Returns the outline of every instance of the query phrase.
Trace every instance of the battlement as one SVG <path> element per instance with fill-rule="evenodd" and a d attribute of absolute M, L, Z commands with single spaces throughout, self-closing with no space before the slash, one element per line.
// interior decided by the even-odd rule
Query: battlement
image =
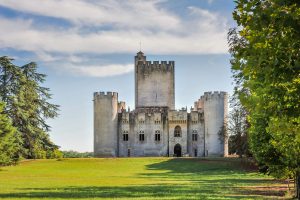
<path fill-rule="evenodd" d="M 221 91 L 217 91 L 211 92 L 212 91 L 208 92 L 204 92 L 204 95 L 200 97 L 199 101 L 207 99 L 216 98 L 223 98 L 227 96 L 228 95 L 227 92 Z"/>
<path fill-rule="evenodd" d="M 137 65 L 137 70 L 142 71 L 169 71 L 173 72 L 174 70 L 175 62 L 173 61 L 139 61 Z"/>
<path fill-rule="evenodd" d="M 104 92 L 100 91 L 102 92 L 94 92 L 94 99 L 101 98 L 114 98 L 112 97 L 116 98 L 118 97 L 118 93 L 117 92 L 113 92 L 107 91 L 109 92 Z"/>

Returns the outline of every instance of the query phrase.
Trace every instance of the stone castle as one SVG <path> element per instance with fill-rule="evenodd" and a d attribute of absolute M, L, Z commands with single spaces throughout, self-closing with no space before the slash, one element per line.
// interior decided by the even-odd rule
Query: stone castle
<path fill-rule="evenodd" d="M 226 138 L 224 139 L 221 134 L 226 120 L 227 110 L 227 102 L 228 96 L 226 92 L 206 92 L 195 103 L 190 112 L 185 108 L 179 110 L 175 110 L 175 61 L 170 61 L 152 62 L 146 60 L 146 56 L 142 52 L 138 52 L 135 58 L 135 110 L 131 111 L 126 108 L 126 103 L 118 100 L 118 93 L 114 92 L 94 92 L 94 153 L 96 157 L 124 157 L 155 156 L 185 156 L 196 157 L 219 156 L 226 156 L 228 151 L 228 144 Z"/>

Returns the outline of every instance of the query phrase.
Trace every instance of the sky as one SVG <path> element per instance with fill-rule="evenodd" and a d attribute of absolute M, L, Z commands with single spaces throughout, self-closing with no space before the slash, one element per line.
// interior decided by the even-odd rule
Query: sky
<path fill-rule="evenodd" d="M 177 109 L 184 107 L 190 108 L 197 99 L 207 91 L 225 91 L 231 94 L 233 89 L 230 66 L 230 56 L 228 52 L 227 33 L 229 29 L 235 26 L 232 16 L 234 5 L 233 0 L 88 0 L 0 0 L 0 56 L 8 56 L 15 59 L 14 63 L 20 66 L 33 61 L 37 63 L 39 72 L 47 75 L 47 79 L 43 86 L 49 87 L 53 96 L 50 102 L 60 105 L 59 117 L 47 121 L 53 127 L 49 133 L 52 140 L 64 150 L 93 151 L 93 93 L 99 91 L 113 91 L 119 93 L 119 100 L 125 101 L 132 111 L 134 107 L 134 57 L 141 48 L 148 60 L 175 61 L 175 99 Z"/>

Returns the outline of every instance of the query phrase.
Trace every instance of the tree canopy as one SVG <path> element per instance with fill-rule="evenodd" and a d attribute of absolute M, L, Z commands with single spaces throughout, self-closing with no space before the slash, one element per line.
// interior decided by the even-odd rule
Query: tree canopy
<path fill-rule="evenodd" d="M 18 151 L 19 153 L 21 148 L 20 143 L 20 137 L 17 131 L 12 125 L 11 121 L 10 120 L 4 112 L 3 113 L 4 103 L 0 101 L 0 165 L 7 165 L 12 164 L 18 161 L 19 157 Z"/>
<path fill-rule="evenodd" d="M 13 64 L 11 58 L 7 57 L 0 57 L 0 98 L 5 104 L 4 111 L 21 137 L 22 151 L 22 156 L 26 158 L 47 158 L 54 157 L 58 151 L 58 146 L 51 142 L 48 133 L 50 129 L 49 125 L 46 122 L 47 119 L 57 117 L 58 106 L 53 104 L 49 103 L 51 97 L 49 88 L 44 87 L 41 85 L 45 82 L 46 75 L 37 72 L 37 65 L 33 62 L 20 67 Z"/>
<path fill-rule="evenodd" d="M 300 167 L 300 61 L 300 1 L 296 0 L 236 0 L 236 7 L 233 13 L 233 17 L 237 23 L 237 27 L 229 31 L 229 39 L 230 51 L 232 56 L 231 63 L 236 85 L 236 91 L 242 104 L 247 110 L 249 114 L 248 120 L 251 125 L 249 132 L 250 136 L 250 146 L 253 154 L 262 167 L 269 173 L 279 177 L 297 176 L 299 187 Z"/>

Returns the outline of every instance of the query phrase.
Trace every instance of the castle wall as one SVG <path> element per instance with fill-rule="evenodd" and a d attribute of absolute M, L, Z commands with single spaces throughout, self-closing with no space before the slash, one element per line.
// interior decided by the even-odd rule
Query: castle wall
<path fill-rule="evenodd" d="M 118 128 L 118 93 L 107 92 L 107 95 L 103 92 L 95 92 L 94 95 L 94 153 L 96 157 L 113 157 L 117 156 L 117 148 L 118 140 L 117 136 Z"/>
<path fill-rule="evenodd" d="M 205 146 L 204 141 L 205 143 L 204 130 L 204 114 L 202 109 L 201 112 L 195 111 L 191 111 L 190 115 L 189 113 L 188 116 L 188 152 L 191 157 L 203 157 L 205 152 L 204 150 Z M 193 134 L 196 134 L 197 136 L 197 141 L 193 140 Z"/>
<path fill-rule="evenodd" d="M 175 109 L 175 90 L 174 61 L 168 61 L 170 62 L 163 61 L 160 63 L 157 61 L 152 62 L 148 61 L 139 61 L 136 66 L 135 72 L 136 84 L 136 108 L 141 107 L 157 106 L 168 107 L 173 110 Z"/>
<path fill-rule="evenodd" d="M 226 140 L 224 146 L 224 142 L 221 142 L 219 134 L 218 134 L 223 125 L 226 120 L 227 110 L 228 105 L 227 104 L 228 99 L 227 94 L 226 92 L 218 92 L 210 93 L 212 92 L 207 92 L 201 97 L 201 101 L 202 99 L 204 103 L 204 108 L 205 130 L 205 138 L 206 156 L 223 156 L 228 154 L 227 144 Z"/>
<path fill-rule="evenodd" d="M 176 144 L 179 144 L 181 147 L 181 152 L 182 156 L 188 154 L 188 139 L 187 114 L 187 110 L 181 110 L 179 111 L 170 111 L 168 112 L 169 132 L 169 154 L 170 156 L 174 156 L 174 148 Z M 175 129 L 178 125 L 181 129 L 181 136 L 179 137 L 175 137 Z"/>
<path fill-rule="evenodd" d="M 167 156 L 167 143 L 168 139 L 167 135 L 166 124 L 165 126 L 166 121 L 164 120 L 163 113 L 159 112 L 132 112 L 130 113 L 126 112 L 121 114 L 121 118 L 120 122 L 121 122 L 119 134 L 119 154 L 121 157 L 136 156 L 134 157 L 145 156 Z M 123 141 L 123 134 L 124 130 L 128 130 L 129 134 L 129 141 Z M 155 136 L 156 132 L 160 134 L 160 141 L 155 141 Z M 144 134 L 144 141 L 140 141 L 140 134 Z M 130 119 L 128 124 L 124 123 L 128 117 L 128 115 Z M 128 149 L 130 149 L 130 155 L 128 155 Z"/>

